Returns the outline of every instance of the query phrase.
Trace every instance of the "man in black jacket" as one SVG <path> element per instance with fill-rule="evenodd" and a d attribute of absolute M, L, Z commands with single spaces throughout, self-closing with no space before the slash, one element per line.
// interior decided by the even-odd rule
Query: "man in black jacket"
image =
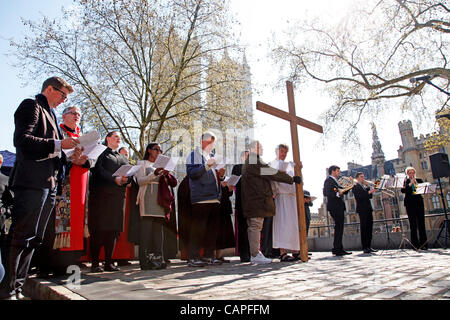
<path fill-rule="evenodd" d="M 404 187 L 400 191 L 405 194 L 404 203 L 407 213 L 410 226 L 411 242 L 415 250 L 427 250 L 427 237 L 425 223 L 424 201 L 422 195 L 416 193 L 417 184 L 423 183 L 423 179 L 416 178 L 416 170 L 412 167 L 408 167 L 404 170 L 407 176 Z"/>
<path fill-rule="evenodd" d="M 14 299 L 22 297 L 21 292 L 35 248 L 41 244 L 50 214 L 54 206 L 57 183 L 57 178 L 63 169 L 63 165 L 66 161 L 61 149 L 71 149 L 76 147 L 79 142 L 77 139 L 71 138 L 64 139 L 59 131 L 56 117 L 53 109 L 66 100 L 68 95 L 73 92 L 73 88 L 62 79 L 57 77 L 53 77 L 46 80 L 43 84 L 41 94 L 36 95 L 35 99 L 26 99 L 19 106 L 14 115 L 15 124 L 14 139 L 14 144 L 16 148 L 16 161 L 10 177 L 11 187 L 14 192 L 14 201 L 12 209 L 12 223 L 8 237 L 11 239 L 7 275 L 3 281 L 0 293 L 0 298 L 7 299 Z M 74 153 L 73 160 L 80 160 L 81 150 L 77 147 Z"/>
<path fill-rule="evenodd" d="M 241 183 L 240 179 L 236 186 L 235 201 L 235 217 L 237 232 L 236 234 L 237 236 L 236 242 L 240 258 L 240 262 L 250 262 L 250 251 L 247 230 L 248 227 L 246 218 L 243 215 L 241 195 Z M 249 153 L 249 151 L 243 151 L 241 154 L 241 164 L 236 164 L 232 169 L 232 174 L 237 176 L 241 176 L 243 163 L 245 163 Z"/>
<path fill-rule="evenodd" d="M 372 235 L 373 225 L 373 218 L 372 213 L 373 211 L 370 200 L 377 189 L 370 190 L 364 183 L 365 179 L 363 172 L 358 172 L 355 177 L 358 182 L 355 185 L 352 190 L 356 200 L 356 211 L 359 215 L 360 219 L 360 225 L 361 241 L 363 252 L 369 254 L 378 251 L 371 248 Z"/>
<path fill-rule="evenodd" d="M 340 168 L 333 165 L 328 169 L 329 176 L 324 183 L 323 194 L 327 199 L 327 209 L 334 220 L 335 224 L 334 233 L 334 239 L 332 252 L 334 255 L 341 256 L 346 255 L 351 253 L 344 250 L 342 243 L 342 240 L 344 228 L 344 218 L 345 204 L 342 198 L 344 194 L 348 194 L 349 190 L 343 193 L 339 192 L 339 189 L 344 189 L 339 184 L 337 180 L 340 174 Z"/>

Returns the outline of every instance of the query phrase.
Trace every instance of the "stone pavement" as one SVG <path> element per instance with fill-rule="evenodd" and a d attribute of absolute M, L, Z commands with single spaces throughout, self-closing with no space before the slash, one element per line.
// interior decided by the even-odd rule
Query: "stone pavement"
<path fill-rule="evenodd" d="M 307 262 L 281 263 L 277 258 L 270 264 L 263 265 L 241 264 L 238 257 L 227 257 L 232 261 L 218 266 L 209 266 L 202 268 L 189 268 L 184 261 L 174 259 L 167 269 L 155 271 L 141 271 L 136 260 L 131 266 L 121 267 L 121 272 L 106 272 L 99 274 L 92 274 L 88 268 L 82 269 L 81 282 L 78 288 L 73 288 L 66 279 L 56 278 L 43 280 L 32 277 L 27 281 L 26 287 L 29 293 L 35 299 L 104 300 L 250 300 L 316 300 L 320 299 L 343 300 L 450 300 L 450 249 L 431 249 L 427 251 L 397 250 L 380 251 L 372 255 L 364 254 L 360 251 L 353 251 L 352 255 L 341 257 L 332 256 L 330 252 L 313 252 L 311 261 Z"/>

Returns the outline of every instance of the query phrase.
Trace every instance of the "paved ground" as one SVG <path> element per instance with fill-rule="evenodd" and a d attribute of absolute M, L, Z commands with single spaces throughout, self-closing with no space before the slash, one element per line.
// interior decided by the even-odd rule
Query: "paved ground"
<path fill-rule="evenodd" d="M 110 300 L 179 300 L 226 300 L 230 299 L 245 300 L 312 300 L 321 299 L 344 300 L 435 300 L 450 299 L 450 249 L 432 249 L 428 251 L 417 252 L 410 250 L 390 250 L 370 255 L 364 254 L 360 251 L 354 251 L 352 255 L 343 257 L 334 257 L 328 252 L 314 252 L 309 263 L 282 263 L 275 259 L 273 263 L 266 265 L 241 264 L 237 257 L 229 257 L 232 263 L 202 268 L 189 268 L 184 261 L 174 260 L 168 269 L 156 271 L 140 271 L 138 261 L 133 261 L 133 265 L 122 267 L 121 272 L 107 272 L 100 274 L 90 274 L 88 268 L 82 269 L 81 284 L 77 289 L 68 285 L 67 279 L 57 278 L 46 280 L 31 278 L 27 283 L 27 288 L 35 299 Z"/>

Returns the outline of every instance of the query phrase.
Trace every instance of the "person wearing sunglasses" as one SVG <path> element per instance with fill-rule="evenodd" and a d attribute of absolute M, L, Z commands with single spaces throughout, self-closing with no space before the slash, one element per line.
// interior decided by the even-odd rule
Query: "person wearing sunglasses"
<path fill-rule="evenodd" d="M 135 180 L 139 186 L 137 198 L 137 203 L 139 206 L 139 221 L 134 231 L 139 236 L 133 238 L 138 238 L 140 267 L 143 270 L 156 270 L 166 268 L 170 253 L 165 250 L 168 245 L 170 231 L 165 227 L 167 223 L 175 218 L 175 201 L 173 188 L 177 186 L 177 179 L 169 172 L 161 168 L 155 168 L 154 164 L 159 155 L 163 152 L 158 143 L 151 143 L 147 145 L 143 160 L 137 162 L 142 168 L 135 174 Z"/>

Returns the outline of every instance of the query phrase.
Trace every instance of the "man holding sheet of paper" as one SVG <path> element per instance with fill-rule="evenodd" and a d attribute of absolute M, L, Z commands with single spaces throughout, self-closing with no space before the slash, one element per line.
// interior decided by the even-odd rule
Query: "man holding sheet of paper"
<path fill-rule="evenodd" d="M 214 147 L 215 138 L 212 133 L 206 132 L 201 136 L 201 148 L 197 148 L 190 154 L 186 160 L 186 169 L 189 180 L 190 195 L 192 206 L 190 226 L 189 252 L 188 255 L 188 265 L 192 267 L 202 267 L 206 264 L 212 264 L 215 262 L 214 253 L 216 238 L 216 229 L 208 227 L 214 223 L 215 219 L 220 213 L 220 209 L 221 189 L 219 180 L 223 180 L 225 172 L 224 167 L 216 172 L 217 163 L 215 158 L 211 157 L 211 152 Z M 204 261 L 200 260 L 200 248 L 205 248 L 204 255 Z"/>
<path fill-rule="evenodd" d="M 117 151 L 121 141 L 120 135 L 117 131 L 109 132 L 105 140 L 107 148 L 98 158 L 94 168 L 91 171 L 92 174 L 89 183 L 89 215 L 88 222 L 90 237 L 90 250 L 92 262 L 91 272 L 116 271 L 120 270 L 113 265 L 112 256 L 117 238 L 124 228 L 124 217 L 126 193 L 126 185 L 131 182 L 131 178 L 126 176 L 113 176 L 120 167 L 129 164 L 128 159 Z M 105 250 L 105 264 L 103 270 L 99 264 L 99 256 L 102 246 Z"/>

